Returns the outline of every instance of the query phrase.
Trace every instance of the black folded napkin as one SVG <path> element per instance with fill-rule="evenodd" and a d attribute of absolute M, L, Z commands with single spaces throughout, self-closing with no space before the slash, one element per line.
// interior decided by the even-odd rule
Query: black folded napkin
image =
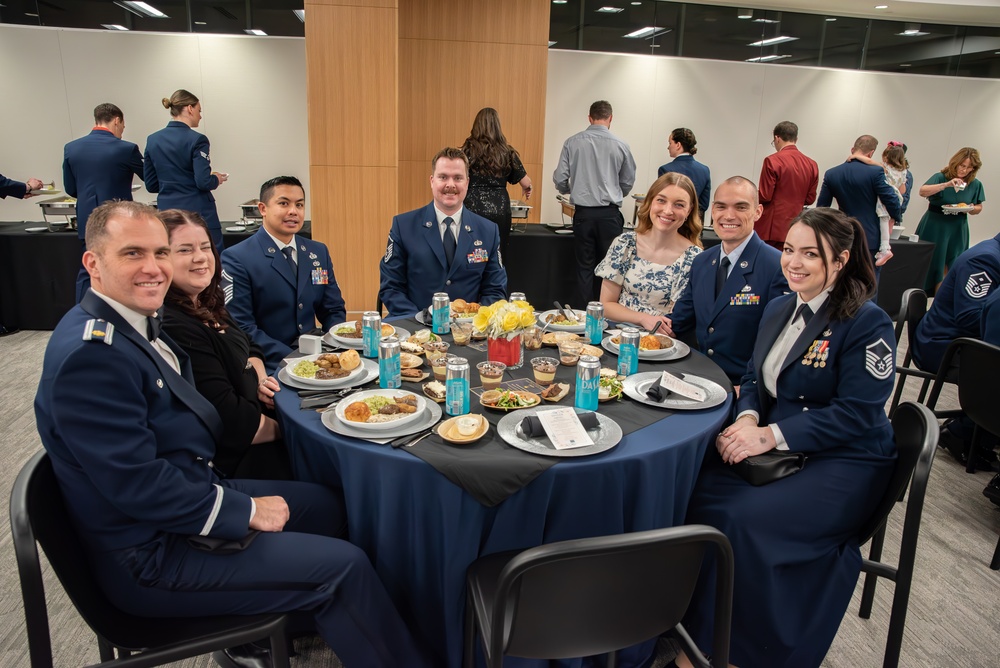
<path fill-rule="evenodd" d="M 657 402 L 663 402 L 672 392 L 672 391 L 661 386 L 662 375 L 646 392 L 646 396 L 651 400 Z M 685 377 L 683 373 L 675 373 L 665 372 L 676 378 L 681 379 Z"/>
<path fill-rule="evenodd" d="M 524 418 L 520 424 L 523 433 L 529 437 L 542 437 L 547 435 L 540 421 L 536 415 L 532 415 Z M 599 421 L 596 413 L 592 412 L 578 414 L 581 423 L 586 430 L 595 429 L 599 427 Z"/>

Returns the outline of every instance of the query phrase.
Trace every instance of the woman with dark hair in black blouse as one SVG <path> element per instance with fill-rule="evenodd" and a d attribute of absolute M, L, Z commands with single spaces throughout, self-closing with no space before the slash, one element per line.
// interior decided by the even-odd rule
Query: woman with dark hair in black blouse
<path fill-rule="evenodd" d="M 225 307 L 224 294 L 220 286 L 221 270 L 218 251 L 211 241 L 206 223 L 197 213 L 173 209 L 159 213 L 169 232 L 174 276 L 166 297 L 163 312 L 163 328 L 190 357 L 197 390 L 218 409 L 224 428 L 213 462 L 216 470 L 225 477 L 269 479 L 292 479 L 287 450 L 280 438 L 280 429 L 275 419 L 265 413 L 273 407 L 273 395 L 280 387 L 275 379 L 265 374 L 262 351 L 234 323 Z"/>

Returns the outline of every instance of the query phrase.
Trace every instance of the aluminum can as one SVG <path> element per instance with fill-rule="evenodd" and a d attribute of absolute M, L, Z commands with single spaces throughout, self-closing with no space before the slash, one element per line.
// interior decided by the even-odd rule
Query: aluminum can
<path fill-rule="evenodd" d="M 446 378 L 446 392 L 445 409 L 448 415 L 457 416 L 469 413 L 470 391 L 470 366 L 466 358 L 458 357 L 450 357 L 447 363 Z"/>
<path fill-rule="evenodd" d="M 525 293 L 521 292 L 512 292 L 510 295 L 510 302 L 519 301 L 523 301 L 527 302 Z"/>
<path fill-rule="evenodd" d="M 379 342 L 381 338 L 381 314 L 375 311 L 365 311 L 362 316 L 362 326 L 363 348 L 362 354 L 366 357 L 371 358 L 377 357 L 379 353 Z"/>
<path fill-rule="evenodd" d="M 597 357 L 589 355 L 581 355 L 576 370 L 575 407 L 585 410 L 596 411 L 598 407 L 600 375 L 600 362 Z"/>
<path fill-rule="evenodd" d="M 638 329 L 630 327 L 626 327 L 621 330 L 619 341 L 618 374 L 626 376 L 637 373 L 638 368 L 640 333 Z"/>
<path fill-rule="evenodd" d="M 432 331 L 436 334 L 446 334 L 450 332 L 450 299 L 447 293 L 440 292 L 433 295 L 432 304 Z"/>
<path fill-rule="evenodd" d="M 401 387 L 400 345 L 398 337 L 393 336 L 382 338 L 378 345 L 379 369 L 379 384 L 382 389 L 397 389 Z"/>
<path fill-rule="evenodd" d="M 600 345 L 603 336 L 604 314 L 604 307 L 602 303 L 598 301 L 592 301 L 588 303 L 586 311 L 586 334 L 590 344 L 595 345 Z"/>

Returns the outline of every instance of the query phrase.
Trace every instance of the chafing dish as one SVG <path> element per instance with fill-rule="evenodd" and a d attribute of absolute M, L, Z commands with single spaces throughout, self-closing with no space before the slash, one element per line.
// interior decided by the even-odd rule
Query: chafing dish
<path fill-rule="evenodd" d="M 76 198 L 65 196 L 39 202 L 42 211 L 43 219 L 48 223 L 48 216 L 56 216 L 65 217 L 71 224 L 75 223 L 76 209 Z"/>
<path fill-rule="evenodd" d="M 526 219 L 531 208 L 531 206 L 520 200 L 515 200 L 510 203 L 511 213 L 511 217 L 515 219 Z"/>
<path fill-rule="evenodd" d="M 240 204 L 242 212 L 242 218 L 245 220 L 255 220 L 259 221 L 262 220 L 262 215 L 259 210 L 258 205 L 259 200 L 255 198 Z"/>

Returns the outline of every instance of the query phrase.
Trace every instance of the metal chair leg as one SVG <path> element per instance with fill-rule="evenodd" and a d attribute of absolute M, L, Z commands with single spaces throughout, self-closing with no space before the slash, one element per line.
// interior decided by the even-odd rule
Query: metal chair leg
<path fill-rule="evenodd" d="M 1000 539 L 999 538 L 997 544 L 990 566 L 991 570 L 1000 570 Z"/>
<path fill-rule="evenodd" d="M 865 578 L 859 611 L 859 617 L 866 619 L 870 618 L 878 579 L 877 575 L 873 573 L 866 573 Z M 886 529 L 886 525 L 884 524 L 872 537 L 869 557 L 869 561 L 878 562 L 881 560 L 882 551 L 884 544 Z"/>

